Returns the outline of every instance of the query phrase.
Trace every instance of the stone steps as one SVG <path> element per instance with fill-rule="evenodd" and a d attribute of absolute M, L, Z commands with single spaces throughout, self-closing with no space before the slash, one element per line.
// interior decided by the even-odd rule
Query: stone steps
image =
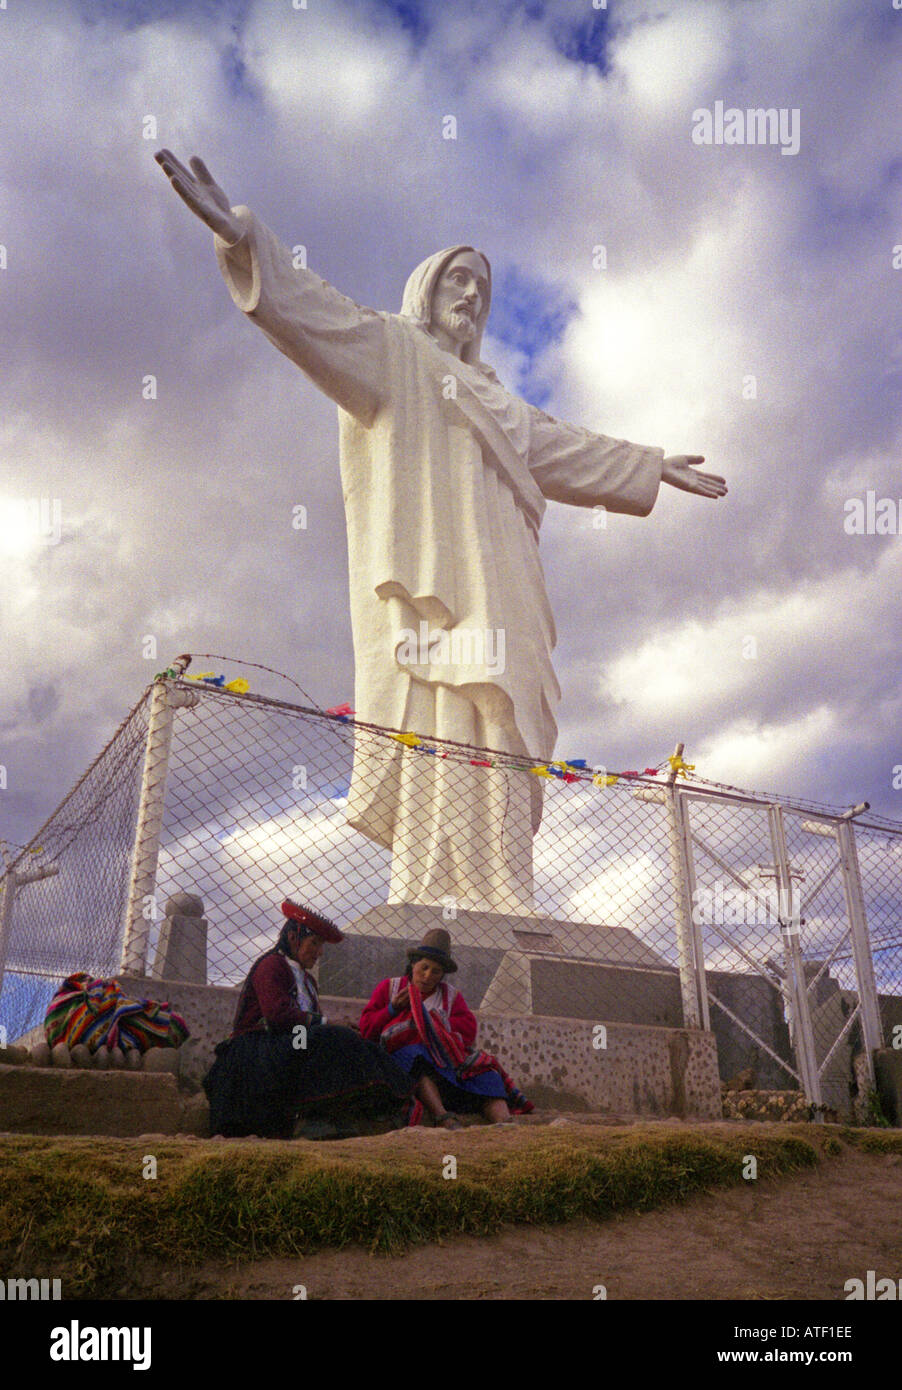
<path fill-rule="evenodd" d="M 142 1055 L 92 1055 L 83 1048 L 68 1049 L 64 1044 L 53 1049 L 30 1034 L 31 1048 L 9 1047 L 0 1053 L 0 1131 L 73 1134 L 207 1133 L 207 1103 L 200 1091 L 202 1079 L 212 1062 L 216 1043 L 228 1033 L 234 1011 L 234 991 L 173 984 L 166 996 L 192 1027 L 192 1035 L 179 1049 L 155 1048 Z M 518 1085 L 540 1109 L 559 1112 L 624 1113 L 712 1120 L 722 1117 L 715 1036 L 694 1030 L 616 1022 L 600 1025 L 590 1020 L 551 1016 L 524 1017 L 482 1012 L 478 1015 L 482 1047 L 499 1057 Z M 356 1023 L 365 1000 L 320 996 L 330 1023 Z M 124 1118 L 104 1124 L 103 1097 L 114 1098 Z M 86 1111 L 73 1116 L 70 1106 L 83 1103 Z M 38 1098 L 47 1095 L 50 1109 L 43 1112 Z M 144 997 L 146 990 L 129 988 L 132 997 Z"/>
<path fill-rule="evenodd" d="M 180 1092 L 174 1074 L 164 1072 L 79 1069 L 72 1066 L 0 1065 L 0 1132 L 48 1135 L 95 1135 L 130 1137 L 146 1134 L 187 1135 L 203 1136 L 209 1134 L 208 1109 L 205 1097 Z"/>
<path fill-rule="evenodd" d="M 109 1050 L 103 1047 L 93 1054 L 83 1043 L 71 1049 L 63 1042 L 51 1048 L 47 1043 L 37 1042 L 30 1046 L 10 1045 L 0 1051 L 0 1065 L 71 1070 L 145 1072 L 168 1073 L 177 1077 L 180 1069 L 180 1049 L 164 1047 L 154 1048 L 143 1054 L 134 1049 L 127 1052 L 117 1048 Z"/>

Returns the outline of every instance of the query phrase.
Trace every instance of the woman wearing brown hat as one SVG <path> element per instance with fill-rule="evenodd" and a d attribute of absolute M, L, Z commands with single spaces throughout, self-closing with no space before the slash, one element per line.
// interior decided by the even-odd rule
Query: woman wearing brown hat
<path fill-rule="evenodd" d="M 216 1059 L 203 1082 L 210 1104 L 211 1135 L 291 1138 L 299 1115 L 308 1125 L 310 1137 L 328 1138 L 354 1132 L 354 1118 L 391 1119 L 402 1125 L 409 1109 L 412 1085 L 404 1071 L 371 1042 L 365 1041 L 350 1028 L 327 1025 L 321 1013 L 315 980 L 309 972 L 321 956 L 324 944 L 343 941 L 343 934 L 327 917 L 287 899 L 282 905 L 284 923 L 275 946 L 254 963 L 241 990 L 231 1036 L 216 1048 Z"/>
<path fill-rule="evenodd" d="M 408 951 L 408 965 L 404 976 L 384 980 L 378 985 L 360 1019 L 362 1037 L 377 1041 L 416 1084 L 416 1095 L 439 1126 L 460 1128 L 456 1113 L 482 1113 L 489 1122 L 508 1122 L 512 1113 L 527 1113 L 535 1107 L 519 1092 L 496 1058 L 475 1048 L 477 1021 L 460 992 L 443 977 L 458 970 L 450 952 L 450 935 L 443 929 L 428 930 L 419 945 Z M 417 1106 L 409 1123 L 418 1123 L 421 1106 Z"/>

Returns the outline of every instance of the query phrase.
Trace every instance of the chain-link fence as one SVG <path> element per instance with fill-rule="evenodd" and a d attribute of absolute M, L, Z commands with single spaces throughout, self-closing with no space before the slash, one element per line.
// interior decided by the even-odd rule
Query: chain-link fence
<path fill-rule="evenodd" d="M 881 1044 L 902 1019 L 902 825 L 871 818 L 865 824 L 826 808 L 680 778 L 669 766 L 628 773 L 540 760 L 352 722 L 348 717 L 182 679 L 155 681 L 84 778 L 5 874 L 0 922 L 0 1021 L 12 1039 L 37 1023 L 60 976 L 78 968 L 99 975 L 125 972 L 235 986 L 278 932 L 281 899 L 294 896 L 339 921 L 347 939 L 322 955 L 319 986 L 324 994 L 365 999 L 383 977 L 404 972 L 407 950 L 435 926 L 449 930 L 461 988 L 473 1007 L 500 1013 L 715 1030 L 723 1078 L 746 1071 L 750 1086 L 803 1091 L 813 1103 L 842 1108 L 855 1084 L 854 1057 Z"/>
<path fill-rule="evenodd" d="M 852 818 L 749 795 L 744 801 L 685 788 L 681 793 L 690 823 L 695 890 L 713 1025 L 718 1038 L 722 1074 L 745 1070 L 750 1088 L 802 1089 L 814 1104 L 844 1112 L 859 1082 L 854 1059 L 864 1051 L 882 1045 L 881 1006 L 891 1011 L 902 982 L 900 971 L 885 970 L 880 978 L 888 996 L 878 999 L 864 900 L 855 851 L 855 834 L 874 837 L 873 829 L 852 826 Z M 879 837 L 882 845 L 871 866 L 875 874 L 887 871 L 902 843 L 899 829 Z M 896 881 L 896 921 L 902 897 L 902 881 Z"/>
<path fill-rule="evenodd" d="M 42 1022 L 47 1003 L 63 976 L 78 968 L 103 977 L 119 969 L 129 875 L 147 737 L 150 696 L 149 690 L 129 713 L 107 745 L 30 843 L 30 847 L 11 859 L 0 882 L 0 1023 L 14 1039 Z"/>
<path fill-rule="evenodd" d="M 885 1046 L 902 1047 L 902 835 L 883 828 L 858 826 L 855 836 L 872 957 Z"/>

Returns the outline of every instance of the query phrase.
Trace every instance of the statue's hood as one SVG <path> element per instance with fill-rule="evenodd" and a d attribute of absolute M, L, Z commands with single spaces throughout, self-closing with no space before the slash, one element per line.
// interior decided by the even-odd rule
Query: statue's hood
<path fill-rule="evenodd" d="M 430 325 L 433 292 L 437 281 L 447 263 L 461 252 L 476 252 L 486 264 L 488 283 L 486 300 L 476 321 L 477 332 L 473 339 L 463 347 L 462 359 L 471 365 L 478 365 L 480 361 L 482 339 L 491 304 L 491 267 L 487 257 L 475 247 L 458 245 L 437 252 L 419 264 L 411 274 L 406 283 L 401 310 L 403 316 L 411 319 L 425 329 Z"/>

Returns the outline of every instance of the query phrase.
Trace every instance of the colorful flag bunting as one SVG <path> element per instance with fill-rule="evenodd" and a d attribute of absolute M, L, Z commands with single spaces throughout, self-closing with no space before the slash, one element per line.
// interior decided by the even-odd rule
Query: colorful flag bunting
<path fill-rule="evenodd" d="M 480 767 L 494 767 L 499 765 L 512 771 L 523 771 L 545 779 L 556 778 L 567 783 L 579 782 L 586 779 L 577 774 L 591 772 L 591 765 L 583 758 L 555 761 L 551 763 L 536 765 L 517 760 L 515 755 L 510 762 L 487 759 L 469 759 L 469 765 Z M 621 778 L 635 779 L 644 776 L 659 776 L 658 767 L 646 767 L 642 773 L 636 770 L 626 770 L 618 774 L 597 771 L 591 778 L 592 785 L 601 788 L 614 786 Z M 413 732 L 392 733 L 390 737 L 408 747 L 430 755 L 445 758 L 453 755 L 425 743 Z M 326 715 L 345 720 L 356 712 L 347 703 L 327 710 Z M 679 758 L 672 757 L 667 760 L 676 771 L 685 775 L 694 768 L 695 764 L 686 764 Z M 238 683 L 232 682 L 227 688 L 232 688 Z"/>

